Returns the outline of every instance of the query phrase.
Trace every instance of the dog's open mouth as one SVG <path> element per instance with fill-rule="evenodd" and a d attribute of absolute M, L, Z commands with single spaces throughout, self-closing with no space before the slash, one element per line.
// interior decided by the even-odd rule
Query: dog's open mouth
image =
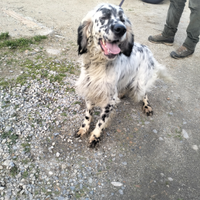
<path fill-rule="evenodd" d="M 105 39 L 100 39 L 100 45 L 103 51 L 104 51 L 104 55 L 111 59 L 118 55 L 121 51 L 118 45 L 117 46 L 117 42 L 111 42 L 113 43 L 103 40 Z"/>

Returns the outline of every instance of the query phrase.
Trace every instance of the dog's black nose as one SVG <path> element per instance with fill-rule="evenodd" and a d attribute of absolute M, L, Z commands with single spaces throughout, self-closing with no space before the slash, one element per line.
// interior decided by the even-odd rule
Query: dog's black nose
<path fill-rule="evenodd" d="M 120 37 L 124 35 L 126 31 L 126 27 L 123 25 L 119 24 L 115 24 L 113 28 L 113 31 L 115 35 Z"/>

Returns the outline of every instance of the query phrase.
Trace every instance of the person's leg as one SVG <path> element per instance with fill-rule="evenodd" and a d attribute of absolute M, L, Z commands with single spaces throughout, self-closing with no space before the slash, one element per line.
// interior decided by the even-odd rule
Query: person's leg
<path fill-rule="evenodd" d="M 189 5 L 189 7 L 191 11 L 190 17 L 190 21 L 186 31 L 187 31 L 187 37 L 184 42 L 183 44 L 187 49 L 192 50 L 194 51 L 197 43 L 199 42 L 200 28 L 200 0 L 190 0 Z"/>
<path fill-rule="evenodd" d="M 167 15 L 166 23 L 163 30 L 162 35 L 165 37 L 174 37 L 176 32 L 177 32 L 177 28 L 182 14 L 184 9 L 186 0 L 170 0 L 170 4 Z M 198 1 L 200 0 L 195 0 Z"/>
<path fill-rule="evenodd" d="M 149 36 L 148 40 L 151 42 L 158 43 L 160 43 L 168 45 L 173 45 L 175 33 L 176 33 L 177 29 L 180 19 L 181 16 L 185 5 L 186 0 L 170 0 L 170 5 L 168 11 L 166 20 L 166 24 L 165 24 L 163 32 L 161 34 L 152 36 Z"/>

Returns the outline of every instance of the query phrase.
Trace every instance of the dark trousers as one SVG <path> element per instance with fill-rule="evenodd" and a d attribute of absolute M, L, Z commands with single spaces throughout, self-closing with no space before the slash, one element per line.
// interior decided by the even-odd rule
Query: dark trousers
<path fill-rule="evenodd" d="M 190 17 L 190 21 L 186 31 L 187 31 L 187 36 L 183 44 L 185 47 L 191 50 L 194 50 L 199 40 L 200 30 L 200 0 L 189 0 L 189 7 L 191 12 Z M 171 36 L 174 37 L 176 32 L 177 32 L 177 29 L 181 16 L 185 6 L 186 0 L 170 0 L 170 4 L 167 15 L 166 23 L 162 35 L 163 33 L 163 36 L 167 37 Z"/>

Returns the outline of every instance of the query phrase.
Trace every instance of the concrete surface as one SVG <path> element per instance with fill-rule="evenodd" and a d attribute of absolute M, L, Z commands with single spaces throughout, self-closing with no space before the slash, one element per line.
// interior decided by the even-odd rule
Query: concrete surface
<path fill-rule="evenodd" d="M 169 199 L 176 200 L 200 200 L 200 194 L 200 112 L 200 44 L 198 44 L 194 55 L 188 58 L 181 60 L 175 60 L 169 57 L 169 53 L 173 50 L 181 45 L 186 35 L 185 31 L 189 20 L 189 9 L 187 5 L 182 16 L 173 47 L 149 43 L 147 39 L 149 35 L 160 33 L 164 25 L 169 3 L 167 0 L 157 5 L 147 4 L 137 0 L 126 0 L 122 7 L 132 23 L 135 36 L 135 41 L 145 44 L 150 48 L 159 62 L 166 65 L 172 75 L 178 82 L 170 84 L 159 81 L 149 96 L 155 114 L 152 119 L 145 117 L 141 112 L 141 104 L 134 104 L 128 100 L 121 103 L 118 112 L 110 127 L 106 130 L 111 136 L 105 136 L 99 150 L 101 152 L 104 145 L 111 147 L 109 150 L 111 156 L 113 147 L 125 152 L 122 160 L 126 166 L 121 166 L 121 161 L 110 164 L 109 170 L 106 175 L 110 180 L 123 182 L 126 186 L 121 196 L 108 196 L 110 188 L 103 188 L 102 191 L 108 199 L 124 199 L 141 200 L 150 199 L 165 200 Z M 75 0 L 71 1 L 29 0 L 24 1 L 16 0 L 1 0 L 0 5 L 0 32 L 9 31 L 10 35 L 14 37 L 29 36 L 40 34 L 50 34 L 66 38 L 63 42 L 64 45 L 70 42 L 76 43 L 76 34 L 77 28 L 81 20 L 86 14 L 90 10 L 102 1 L 96 0 Z M 66 54 L 70 60 L 75 60 L 78 58 L 76 54 L 76 48 L 72 48 L 70 53 Z M 105 1 L 114 4 L 119 4 L 120 2 L 115 0 Z M 59 49 L 58 44 L 53 44 L 50 48 Z M 94 199 L 104 199 L 103 195 L 100 197 L 94 196 Z M 137 118 L 132 117 L 132 113 L 136 114 Z M 87 148 L 84 144 L 81 148 Z M 83 151 L 83 156 L 87 153 Z"/>

